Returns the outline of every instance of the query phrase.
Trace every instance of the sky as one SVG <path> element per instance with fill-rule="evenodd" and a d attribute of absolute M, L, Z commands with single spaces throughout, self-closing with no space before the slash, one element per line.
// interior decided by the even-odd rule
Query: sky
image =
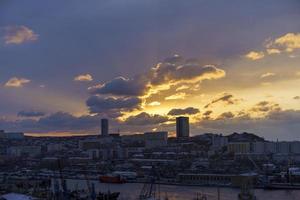
<path fill-rule="evenodd" d="M 153 0 L 149 1 L 131 0 L 99 0 L 47 1 L 29 0 L 25 1 L 7 0 L 0 0 L 0 128 L 9 131 L 21 131 L 29 134 L 48 135 L 99 134 L 100 118 L 110 118 L 110 132 L 129 134 L 166 130 L 172 135 L 175 133 L 175 117 L 180 116 L 190 116 L 191 135 L 207 133 L 216 133 L 229 134 L 233 132 L 251 132 L 271 140 L 300 140 L 300 2 L 296 0 L 188 0 Z"/>

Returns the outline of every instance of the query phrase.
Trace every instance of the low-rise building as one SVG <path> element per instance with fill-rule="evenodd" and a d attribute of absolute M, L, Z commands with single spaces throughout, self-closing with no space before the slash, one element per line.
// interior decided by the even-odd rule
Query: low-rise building
<path fill-rule="evenodd" d="M 42 151 L 42 150 L 41 146 L 13 146 L 8 148 L 7 153 L 8 155 L 13 156 L 19 157 L 22 156 L 35 157 L 41 155 Z"/>
<path fill-rule="evenodd" d="M 54 152 L 63 150 L 63 144 L 58 143 L 54 143 L 52 144 L 48 144 L 47 147 L 47 152 Z"/>
<path fill-rule="evenodd" d="M 250 143 L 248 142 L 235 142 L 233 143 L 229 143 L 228 146 L 228 151 L 232 153 L 239 154 L 244 154 L 242 153 L 246 154 L 251 152 L 250 149 Z"/>
<path fill-rule="evenodd" d="M 2 130 L 0 130 L 0 138 L 3 139 L 9 139 L 20 140 L 24 139 L 24 133 L 20 132 L 6 132 Z"/>
<path fill-rule="evenodd" d="M 167 145 L 168 139 L 168 132 L 146 132 L 145 134 L 144 132 L 145 146 L 147 148 L 152 148 L 163 147 Z"/>

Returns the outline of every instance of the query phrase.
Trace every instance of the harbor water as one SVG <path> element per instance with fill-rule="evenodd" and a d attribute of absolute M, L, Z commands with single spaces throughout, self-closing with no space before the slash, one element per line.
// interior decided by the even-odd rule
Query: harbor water
<path fill-rule="evenodd" d="M 196 196 L 197 193 L 207 194 L 208 200 L 217 200 L 217 188 L 215 187 L 184 186 L 172 185 L 160 185 L 160 193 L 162 197 L 168 196 L 169 200 L 193 200 Z M 137 183 L 115 184 L 107 184 L 101 183 L 97 181 L 89 181 L 91 185 L 91 183 L 95 184 L 96 191 L 106 192 L 109 190 L 112 192 L 121 192 L 119 200 L 136 200 L 144 184 Z M 268 190 L 256 189 L 255 194 L 258 200 L 300 200 L 300 190 Z M 230 188 L 220 188 L 221 200 L 236 200 L 240 189 Z M 67 182 L 68 189 L 74 190 L 75 189 L 87 189 L 87 181 L 83 180 L 78 180 L 68 179 Z"/>

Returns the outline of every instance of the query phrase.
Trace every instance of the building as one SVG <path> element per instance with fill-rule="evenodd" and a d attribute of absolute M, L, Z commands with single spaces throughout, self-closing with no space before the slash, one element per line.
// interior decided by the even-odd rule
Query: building
<path fill-rule="evenodd" d="M 62 151 L 64 147 L 63 144 L 59 143 L 51 143 L 53 144 L 48 144 L 47 147 L 47 152 L 51 152 Z"/>
<path fill-rule="evenodd" d="M 251 144 L 251 147 L 252 153 L 257 154 L 265 154 L 266 150 L 266 143 L 264 142 L 255 142 Z"/>
<path fill-rule="evenodd" d="M 146 132 L 145 134 L 144 132 L 145 146 L 147 148 L 154 148 L 167 146 L 168 136 L 168 132 Z"/>
<path fill-rule="evenodd" d="M 250 143 L 248 142 L 237 142 L 233 143 L 229 143 L 228 146 L 228 151 L 233 153 L 236 154 L 246 154 L 251 153 Z"/>
<path fill-rule="evenodd" d="M 108 136 L 109 134 L 109 123 L 108 119 L 101 119 L 101 136 Z"/>
<path fill-rule="evenodd" d="M 212 135 L 211 144 L 212 144 L 211 146 L 211 150 L 220 150 L 224 147 L 228 145 L 228 138 L 221 135 Z"/>
<path fill-rule="evenodd" d="M 13 147 L 9 147 L 7 151 L 8 155 L 17 157 L 24 156 L 31 157 L 35 157 L 41 155 L 42 151 L 42 150 L 41 146 L 11 146 Z"/>
<path fill-rule="evenodd" d="M 79 148 L 83 150 L 93 149 L 97 149 L 107 146 L 111 145 L 113 142 L 113 138 L 111 137 L 103 137 L 105 138 L 93 139 L 88 139 L 79 141 Z"/>
<path fill-rule="evenodd" d="M 277 144 L 274 142 L 264 142 L 265 152 L 263 153 L 272 154 L 273 154 L 277 152 Z"/>
<path fill-rule="evenodd" d="M 6 132 L 2 130 L 0 130 L 0 138 L 3 139 L 20 140 L 24 139 L 24 133 L 20 132 Z"/>
<path fill-rule="evenodd" d="M 284 141 L 282 142 L 277 142 L 277 153 L 280 154 L 290 154 L 290 142 L 286 142 Z"/>
<path fill-rule="evenodd" d="M 176 134 L 177 138 L 188 138 L 189 136 L 189 118 L 187 117 L 177 117 L 176 120 Z"/>
<path fill-rule="evenodd" d="M 290 149 L 291 153 L 296 154 L 300 154 L 300 142 L 298 141 L 294 141 L 290 143 Z"/>

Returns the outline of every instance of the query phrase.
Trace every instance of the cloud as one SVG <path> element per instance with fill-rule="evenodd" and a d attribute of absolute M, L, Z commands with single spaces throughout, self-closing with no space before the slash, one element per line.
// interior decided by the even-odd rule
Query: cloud
<path fill-rule="evenodd" d="M 168 117 L 163 116 L 156 114 L 152 115 L 145 112 L 143 112 L 137 115 L 128 117 L 125 121 L 124 123 L 128 124 L 129 125 L 135 125 L 139 126 L 150 125 L 154 125 L 163 123 L 168 121 Z"/>
<path fill-rule="evenodd" d="M 264 58 L 265 54 L 264 56 L 264 52 L 262 52 L 252 51 L 248 53 L 244 56 L 247 58 L 251 60 L 258 60 Z"/>
<path fill-rule="evenodd" d="M 216 79 L 221 78 L 225 76 L 225 71 L 216 67 L 212 65 L 208 65 L 202 66 L 196 63 L 188 63 L 188 62 L 182 65 L 177 65 L 169 63 L 159 63 L 156 67 L 152 68 L 150 74 L 151 80 L 151 84 L 153 85 L 157 85 L 169 83 L 171 84 L 186 83 L 194 83 L 199 82 L 203 80 Z"/>
<path fill-rule="evenodd" d="M 177 89 L 176 87 L 176 91 L 178 91 L 185 90 L 191 88 L 187 85 L 183 85 L 179 86 Z"/>
<path fill-rule="evenodd" d="M 30 82 L 30 80 L 29 79 L 21 78 L 14 77 L 10 79 L 5 83 L 6 88 L 7 87 L 23 87 L 23 85 Z"/>
<path fill-rule="evenodd" d="M 212 110 L 208 110 L 204 112 L 202 116 L 202 119 L 205 120 L 211 119 L 210 115 L 214 112 Z"/>
<path fill-rule="evenodd" d="M 278 49 L 273 48 L 270 48 L 266 49 L 266 50 L 269 55 L 275 54 L 279 54 L 282 52 Z"/>
<path fill-rule="evenodd" d="M 174 100 L 185 99 L 186 95 L 186 93 L 182 92 L 180 93 L 179 93 L 166 97 L 165 96 L 165 100 Z"/>
<path fill-rule="evenodd" d="M 154 101 L 148 104 L 150 106 L 157 106 L 161 105 L 161 103 L 157 101 Z"/>
<path fill-rule="evenodd" d="M 119 109 L 120 109 L 119 113 L 131 111 L 133 109 L 139 108 L 146 105 L 146 102 L 153 102 L 147 105 L 152 106 L 160 104 L 157 99 L 153 98 L 154 94 L 164 95 L 165 96 L 164 100 L 169 100 L 184 99 L 188 94 L 184 92 L 174 93 L 171 90 L 176 90 L 177 86 L 184 88 L 181 86 L 189 87 L 190 84 L 196 85 L 200 84 L 203 80 L 219 79 L 225 76 L 225 71 L 212 65 L 199 65 L 195 59 L 185 59 L 178 55 L 172 56 L 174 57 L 169 58 L 158 64 L 144 73 L 136 75 L 131 78 L 117 77 L 109 81 L 93 86 L 88 89 L 91 97 L 86 101 L 91 113 L 99 113 L 114 110 L 114 114 Z M 127 103 L 132 103 L 128 107 Z M 126 105 L 122 104 L 126 101 Z"/>
<path fill-rule="evenodd" d="M 142 76 L 136 76 L 135 78 L 131 79 L 127 79 L 123 77 L 117 77 L 110 81 L 103 84 L 100 84 L 89 88 L 91 94 L 108 94 L 115 95 L 136 96 L 140 96 L 146 93 L 147 88 L 146 83 L 147 85 L 147 81 L 142 78 Z"/>
<path fill-rule="evenodd" d="M 267 101 L 262 101 L 258 103 L 255 106 L 250 109 L 250 111 L 254 112 L 267 113 L 273 111 L 278 111 L 282 109 L 280 108 L 279 104 Z"/>
<path fill-rule="evenodd" d="M 93 77 L 89 74 L 83 74 L 76 76 L 74 79 L 74 81 L 85 81 L 86 82 L 93 81 Z"/>
<path fill-rule="evenodd" d="M 22 111 L 18 112 L 18 116 L 23 117 L 40 117 L 45 116 L 45 113 L 40 111 L 34 111 L 30 110 L 32 111 Z"/>
<path fill-rule="evenodd" d="M 84 129 L 89 129 L 94 126 L 96 126 L 97 121 L 99 124 L 99 119 L 95 117 L 90 116 L 86 116 L 76 117 L 68 113 L 62 112 L 58 112 L 53 114 L 46 117 L 40 118 L 37 123 L 39 126 L 44 127 L 49 130 L 53 129 L 53 130 L 57 129 L 60 130 L 69 130 Z"/>
<path fill-rule="evenodd" d="M 228 134 L 234 132 L 253 132 L 261 136 L 266 137 L 273 140 L 276 138 L 287 140 L 294 140 L 298 137 L 300 125 L 299 123 L 300 119 L 300 110 L 276 110 L 268 113 L 265 117 L 255 118 L 257 117 L 252 118 L 246 115 L 242 116 L 239 115 L 232 118 L 225 118 L 216 120 L 210 119 L 201 121 L 196 125 L 198 129 L 204 132 L 220 132 Z"/>
<path fill-rule="evenodd" d="M 191 107 L 187 107 L 189 108 L 179 109 L 173 109 L 168 112 L 168 115 L 174 115 L 172 116 L 179 115 L 193 115 L 199 113 L 200 111 L 199 109 Z"/>
<path fill-rule="evenodd" d="M 185 60 L 177 55 L 167 59 L 163 62 L 159 63 L 148 71 L 142 74 L 137 75 L 132 78 L 117 77 L 112 80 L 105 83 L 99 84 L 89 88 L 90 94 L 97 94 L 101 95 L 106 94 L 117 96 L 143 96 L 147 97 L 153 94 L 163 90 L 168 90 L 173 85 L 177 85 L 187 83 L 198 83 L 204 80 L 217 79 L 221 78 L 225 76 L 225 71 L 216 67 L 212 65 L 207 65 L 203 66 L 191 60 Z"/>
<path fill-rule="evenodd" d="M 10 26 L 5 28 L 5 34 L 4 38 L 5 44 L 12 44 L 16 45 L 21 44 L 27 42 L 36 41 L 38 38 L 40 36 L 35 33 L 29 28 L 25 26 Z"/>
<path fill-rule="evenodd" d="M 217 98 L 213 100 L 208 104 L 204 107 L 207 108 L 211 106 L 216 103 L 221 102 L 223 102 L 228 105 L 233 104 L 239 103 L 237 102 L 240 100 L 233 98 L 235 97 L 231 94 L 227 93 L 223 93 L 222 96 Z"/>
<path fill-rule="evenodd" d="M 261 75 L 261 78 L 266 78 L 273 77 L 277 74 L 274 73 L 268 72 L 266 73 Z"/>
<path fill-rule="evenodd" d="M 256 60 L 264 58 L 267 55 L 271 55 L 280 54 L 283 52 L 291 53 L 298 49 L 300 49 L 300 33 L 288 33 L 286 34 L 274 39 L 268 39 L 265 44 L 264 47 L 263 51 L 250 51 L 247 55 L 246 53 L 245 57 L 252 60 Z M 290 53 L 289 57 L 293 58 L 297 55 L 291 54 Z"/>
<path fill-rule="evenodd" d="M 218 116 L 217 120 L 231 119 L 235 117 L 235 115 L 231 112 L 226 112 L 222 113 L 222 114 Z"/>
<path fill-rule="evenodd" d="M 296 96 L 292 98 L 295 100 L 300 100 L 300 96 Z"/>
<path fill-rule="evenodd" d="M 300 49 L 300 33 L 288 33 L 284 35 L 275 39 L 275 40 L 269 42 L 266 46 L 270 48 L 278 49 L 279 50 L 281 49 L 287 52 L 292 52 L 297 49 Z"/>
<path fill-rule="evenodd" d="M 105 97 L 94 95 L 89 98 L 86 102 L 87 106 L 88 106 L 91 113 L 106 113 L 115 112 L 119 113 L 123 111 L 128 111 L 139 108 L 141 101 L 142 100 L 136 97 Z"/>
<path fill-rule="evenodd" d="M 85 115 L 77 117 L 65 112 L 57 112 L 46 116 L 44 116 L 38 119 L 26 119 L 11 121 L 4 119 L 0 119 L 0 127 L 6 130 L 11 131 L 35 132 L 41 133 L 52 132 L 50 131 L 56 132 L 69 131 L 73 133 L 80 131 L 84 131 L 97 130 L 99 127 L 99 122 L 100 118 L 98 115 L 94 116 L 89 116 Z"/>

